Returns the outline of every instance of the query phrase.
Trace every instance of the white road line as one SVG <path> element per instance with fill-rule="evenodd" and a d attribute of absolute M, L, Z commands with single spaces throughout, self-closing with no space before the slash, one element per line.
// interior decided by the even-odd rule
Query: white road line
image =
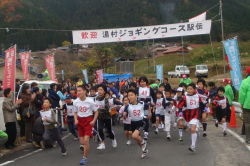
<path fill-rule="evenodd" d="M 37 150 L 32 152 L 25 155 L 12 160 L 13 161 L 8 161 L 0 164 L 0 166 L 5 166 L 16 161 L 24 158 L 34 154 L 42 151 L 44 149 L 39 149 Z M 68 134 L 61 139 L 63 140 L 70 136 L 72 134 L 70 133 Z"/>
<path fill-rule="evenodd" d="M 242 143 L 244 144 L 246 148 L 250 151 L 250 147 L 248 144 L 247 146 L 245 140 L 236 133 L 228 128 L 227 127 L 227 132 L 228 132 L 234 136 L 236 138 Z M 223 128 L 221 124 L 220 126 Z"/>

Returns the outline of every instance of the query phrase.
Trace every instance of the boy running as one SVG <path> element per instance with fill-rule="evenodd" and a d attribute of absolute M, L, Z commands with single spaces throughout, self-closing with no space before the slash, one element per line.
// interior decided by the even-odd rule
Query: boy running
<path fill-rule="evenodd" d="M 125 120 L 126 118 L 127 120 L 127 116 L 130 116 L 131 118 L 131 129 L 133 133 L 132 136 L 132 138 L 136 140 L 138 144 L 142 149 L 142 153 L 141 157 L 142 159 L 146 157 L 146 155 L 148 152 L 147 148 L 147 144 L 145 140 L 144 141 L 140 135 L 140 131 L 142 131 L 145 125 L 144 120 L 143 122 L 144 114 L 144 110 L 149 109 L 148 105 L 147 103 L 139 102 L 137 101 L 138 93 L 136 90 L 130 89 L 128 91 L 128 97 L 130 101 L 130 104 L 125 107 L 123 115 Z M 149 119 L 151 118 L 151 114 L 150 113 L 148 117 Z"/>
<path fill-rule="evenodd" d="M 80 162 L 80 165 L 84 165 L 87 164 L 87 157 L 89 150 L 89 140 L 91 136 L 92 138 L 92 128 L 97 120 L 98 114 L 97 108 L 93 100 L 90 99 L 86 97 L 86 90 L 85 86 L 81 85 L 77 87 L 77 95 L 80 97 L 73 101 L 74 116 L 75 124 L 76 125 L 78 126 L 78 133 L 80 138 L 80 142 L 83 146 L 84 144 L 84 152 L 83 157 Z M 94 111 L 94 118 L 92 118 L 93 114 Z"/>

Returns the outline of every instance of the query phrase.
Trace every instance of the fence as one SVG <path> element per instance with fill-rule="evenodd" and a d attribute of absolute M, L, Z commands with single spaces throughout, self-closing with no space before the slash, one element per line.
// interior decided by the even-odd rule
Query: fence
<path fill-rule="evenodd" d="M 120 62 L 116 62 L 115 65 L 116 73 L 133 73 L 135 70 L 134 62 L 132 61 L 118 61 Z"/>

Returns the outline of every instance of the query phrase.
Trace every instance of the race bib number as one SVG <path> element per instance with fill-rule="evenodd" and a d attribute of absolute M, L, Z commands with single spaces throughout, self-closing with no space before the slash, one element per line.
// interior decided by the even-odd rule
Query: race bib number
<path fill-rule="evenodd" d="M 133 116 L 140 116 L 141 113 L 140 110 L 133 110 Z"/>
<path fill-rule="evenodd" d="M 84 106 L 80 106 L 79 108 L 79 112 L 87 112 L 87 108 Z"/>

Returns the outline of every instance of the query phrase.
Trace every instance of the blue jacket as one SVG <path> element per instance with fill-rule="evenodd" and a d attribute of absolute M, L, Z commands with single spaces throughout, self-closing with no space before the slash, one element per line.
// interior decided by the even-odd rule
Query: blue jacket
<path fill-rule="evenodd" d="M 60 99 L 59 95 L 56 93 L 54 89 L 50 89 L 48 90 L 49 94 L 48 97 L 50 97 L 53 101 L 53 103 L 51 107 L 52 108 L 60 107 L 59 103 Z"/>

